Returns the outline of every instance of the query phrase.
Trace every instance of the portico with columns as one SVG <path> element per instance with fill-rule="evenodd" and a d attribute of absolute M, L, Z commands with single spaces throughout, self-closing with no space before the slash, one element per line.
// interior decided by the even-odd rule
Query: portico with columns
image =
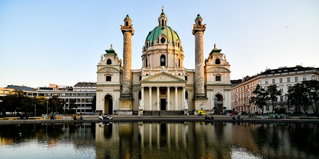
<path fill-rule="evenodd" d="M 151 111 L 155 113 L 165 112 L 169 114 L 169 112 L 176 114 L 182 114 L 185 108 L 185 87 L 186 83 L 184 79 L 179 78 L 164 72 L 158 74 L 145 79 L 141 81 L 141 99 L 139 103 L 139 107 L 140 113 L 146 114 Z"/>

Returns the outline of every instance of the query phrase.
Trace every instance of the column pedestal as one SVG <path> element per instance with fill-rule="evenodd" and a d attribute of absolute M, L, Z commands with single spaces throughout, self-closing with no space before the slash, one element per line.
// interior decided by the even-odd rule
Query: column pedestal
<path fill-rule="evenodd" d="M 194 114 L 197 115 L 199 114 L 199 111 L 205 111 L 201 114 L 208 112 L 207 111 L 208 98 L 204 96 L 198 96 L 196 97 L 195 95 L 195 101 L 194 99 L 195 103 L 194 101 L 195 106 L 195 110 Z"/>
<path fill-rule="evenodd" d="M 133 100 L 134 100 L 132 96 L 130 95 L 121 95 L 120 100 L 119 98 L 120 105 L 119 110 L 116 111 L 115 114 L 126 115 L 132 115 L 133 113 Z"/>

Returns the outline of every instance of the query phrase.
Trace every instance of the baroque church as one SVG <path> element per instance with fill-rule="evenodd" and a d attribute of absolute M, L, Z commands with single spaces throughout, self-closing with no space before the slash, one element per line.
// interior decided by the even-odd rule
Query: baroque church
<path fill-rule="evenodd" d="M 183 115 L 203 113 L 212 114 L 219 114 L 231 109 L 231 94 L 230 71 L 230 65 L 227 61 L 226 56 L 214 45 L 207 59 L 204 58 L 204 33 L 207 25 L 203 23 L 203 18 L 198 14 L 193 25 L 192 33 L 195 38 L 195 69 L 186 69 L 184 66 L 184 54 L 181 40 L 178 34 L 169 26 L 167 17 L 162 8 L 162 12 L 158 18 L 158 26 L 148 33 L 141 55 L 142 65 L 142 69 L 132 69 L 132 52 L 131 41 L 134 31 L 131 18 L 127 15 L 124 19 L 124 23 L 120 28 L 123 35 L 123 61 L 118 57 L 116 52 L 112 47 L 103 54 L 97 66 L 96 109 L 104 114 L 154 115 Z M 134 53 L 134 57 L 141 54 Z"/>

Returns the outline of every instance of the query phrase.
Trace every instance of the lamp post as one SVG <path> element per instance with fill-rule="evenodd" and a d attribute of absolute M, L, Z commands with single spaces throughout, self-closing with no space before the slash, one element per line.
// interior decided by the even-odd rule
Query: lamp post
<path fill-rule="evenodd" d="M 46 112 L 48 118 L 48 101 L 46 101 L 47 103 L 47 107 Z"/>
<path fill-rule="evenodd" d="M 2 113 L 4 109 L 3 107 L 5 106 L 2 106 L 3 100 L 0 99 L 0 105 L 2 109 L 1 110 L 1 116 L 4 117 L 4 113 L 3 115 Z"/>

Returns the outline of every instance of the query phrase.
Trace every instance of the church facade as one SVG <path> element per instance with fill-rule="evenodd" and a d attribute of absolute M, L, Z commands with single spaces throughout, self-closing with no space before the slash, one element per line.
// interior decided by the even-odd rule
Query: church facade
<path fill-rule="evenodd" d="M 204 46 L 203 39 L 206 26 L 203 22 L 203 18 L 198 14 L 195 20 L 192 32 L 195 38 L 195 69 L 186 69 L 184 66 L 184 55 L 181 40 L 178 35 L 172 28 L 167 25 L 167 18 L 163 10 L 158 19 L 158 25 L 151 31 L 147 34 L 141 57 L 142 65 L 142 69 L 131 69 L 132 59 L 131 38 L 134 34 L 131 18 L 127 15 L 124 20 L 124 25 L 120 26 L 123 34 L 123 61 L 118 57 L 116 52 L 111 48 L 103 54 L 97 66 L 96 105 L 96 109 L 104 114 L 119 114 L 142 115 L 182 115 L 204 113 L 209 114 L 213 113 L 218 114 L 231 109 L 231 98 L 230 65 L 227 61 L 226 56 L 218 49 L 214 46 L 207 59 L 204 58 Z M 136 56 L 141 54 L 133 54 Z"/>

